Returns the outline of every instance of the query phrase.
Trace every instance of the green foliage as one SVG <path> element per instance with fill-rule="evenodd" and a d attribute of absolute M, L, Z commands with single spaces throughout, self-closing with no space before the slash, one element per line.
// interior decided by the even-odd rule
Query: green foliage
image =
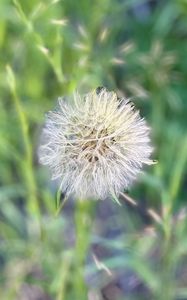
<path fill-rule="evenodd" d="M 87 293 L 99 298 L 104 286 L 112 282 L 114 276 L 118 271 L 131 270 L 147 289 L 145 295 L 132 292 L 127 299 L 156 299 L 160 300 L 187 299 L 187 294 L 185 273 L 187 269 L 187 221 L 186 208 L 187 190 L 186 185 L 187 147 L 186 102 L 187 88 L 186 82 L 187 74 L 186 42 L 187 26 L 187 4 L 186 0 L 158 1 L 153 8 L 144 1 L 84 0 L 35 0 L 31 1 L 17 0 L 0 0 L 0 7 L 0 191 L 0 296 L 2 300 L 21 299 L 31 299 L 23 296 L 29 287 L 37 300 L 37 295 L 47 299 L 87 299 Z M 129 194 L 138 203 L 130 209 L 125 205 L 124 198 L 120 199 L 121 207 L 115 201 L 110 203 L 118 212 L 116 216 L 101 221 L 97 215 L 98 202 L 78 202 L 74 208 L 66 209 L 67 199 L 61 199 L 56 185 L 51 183 L 45 169 L 37 164 L 37 148 L 45 113 L 55 106 L 57 97 L 72 94 L 77 88 L 81 93 L 102 85 L 115 90 L 121 94 L 132 98 L 142 115 L 146 117 L 152 127 L 152 138 L 155 146 L 154 159 L 159 162 L 147 170 Z M 121 254 L 114 257 L 103 256 L 101 261 L 93 255 L 91 246 L 93 242 L 109 251 Z M 121 235 L 112 240 L 100 237 L 100 233 L 107 228 L 115 228 L 116 224 L 125 228 Z M 89 283 L 87 277 L 97 276 L 96 284 Z M 87 253 L 91 253 L 92 262 L 86 262 Z M 116 293 L 114 300 L 126 299 Z M 146 225 L 145 215 L 149 217 L 149 226 Z M 143 203 L 145 203 L 143 218 L 141 216 Z M 106 199 L 106 211 L 109 204 Z"/>

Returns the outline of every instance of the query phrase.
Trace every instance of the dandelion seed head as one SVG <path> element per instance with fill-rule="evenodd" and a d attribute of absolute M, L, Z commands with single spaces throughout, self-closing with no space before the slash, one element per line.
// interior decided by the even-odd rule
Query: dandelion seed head
<path fill-rule="evenodd" d="M 76 197 L 83 198 L 98 198 L 103 199 L 112 194 L 119 195 L 120 191 L 128 188 L 133 182 L 141 171 L 143 164 L 151 164 L 152 160 L 149 158 L 152 152 L 149 135 L 150 130 L 145 120 L 140 117 L 139 113 L 128 99 L 123 98 L 119 99 L 116 94 L 101 87 L 83 96 L 79 95 L 78 93 L 74 94 L 73 103 L 67 103 L 63 98 L 59 100 L 59 105 L 57 109 L 47 114 L 45 126 L 43 130 L 39 152 L 39 159 L 41 164 L 48 165 L 51 170 L 52 175 L 52 179 L 60 179 L 61 183 L 61 189 L 69 195 L 74 193 Z"/>

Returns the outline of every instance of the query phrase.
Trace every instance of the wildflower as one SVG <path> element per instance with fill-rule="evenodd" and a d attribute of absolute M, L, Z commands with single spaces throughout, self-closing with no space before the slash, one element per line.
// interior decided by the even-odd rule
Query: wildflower
<path fill-rule="evenodd" d="M 48 113 L 45 126 L 42 133 L 41 145 L 39 149 L 39 159 L 42 164 L 48 165 L 51 170 L 52 175 L 52 179 L 60 178 L 61 184 L 60 189 L 69 195 L 73 193 L 78 197 L 84 198 L 88 197 L 104 199 L 110 194 L 118 196 L 121 190 L 128 188 L 137 177 L 141 170 L 143 164 L 152 164 L 152 160 L 149 158 L 153 148 L 150 146 L 149 129 L 145 120 L 140 117 L 139 111 L 135 110 L 133 104 L 124 98 L 119 99 L 115 92 L 110 92 L 104 88 L 99 88 L 81 97 L 77 92 L 74 96 L 73 103 L 66 103 L 64 99 L 59 98 L 59 105 L 57 109 Z"/>

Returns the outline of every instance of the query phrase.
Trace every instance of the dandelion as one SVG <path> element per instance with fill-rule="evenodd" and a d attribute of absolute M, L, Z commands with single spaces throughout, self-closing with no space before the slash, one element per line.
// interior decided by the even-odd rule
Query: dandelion
<path fill-rule="evenodd" d="M 121 191 L 128 188 L 137 177 L 141 170 L 144 164 L 151 164 L 154 162 L 149 158 L 152 152 L 149 135 L 150 129 L 147 125 L 145 120 L 140 117 L 139 111 L 135 110 L 134 105 L 127 99 L 123 98 L 119 99 L 115 93 L 111 92 L 104 88 L 99 88 L 83 96 L 76 93 L 71 104 L 60 98 L 57 109 L 48 113 L 45 126 L 43 130 L 39 152 L 39 159 L 41 164 L 48 165 L 51 170 L 52 175 L 52 179 L 60 179 L 61 182 L 60 189 L 68 195 L 73 194 L 77 197 L 82 198 L 98 198 L 103 199 L 112 194 L 118 196 Z"/>

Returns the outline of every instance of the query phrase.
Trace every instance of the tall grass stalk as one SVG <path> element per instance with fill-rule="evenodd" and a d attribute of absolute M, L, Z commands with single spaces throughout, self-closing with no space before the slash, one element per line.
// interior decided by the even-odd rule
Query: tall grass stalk
<path fill-rule="evenodd" d="M 175 299 L 175 285 L 174 287 L 175 281 L 176 262 L 177 261 L 173 260 L 175 249 L 173 246 L 173 232 L 176 230 L 173 226 L 173 215 L 174 207 L 180 187 L 182 176 L 184 172 L 186 164 L 187 158 L 187 139 L 182 140 L 181 147 L 179 147 L 179 151 L 177 155 L 176 163 L 171 176 L 167 192 L 162 195 L 163 217 L 163 244 L 161 248 L 162 252 L 161 267 L 162 272 L 161 273 L 161 283 L 159 299 L 162 300 L 171 300 Z"/>
<path fill-rule="evenodd" d="M 16 10 L 19 16 L 23 23 L 26 27 L 31 38 L 36 46 L 44 55 L 51 66 L 54 72 L 59 83 L 62 84 L 64 81 L 64 76 L 62 71 L 61 52 L 62 37 L 60 32 L 59 25 L 56 26 L 56 36 L 54 37 L 54 41 L 55 47 L 53 50 L 53 55 L 51 55 L 50 50 L 45 47 L 45 43 L 42 36 L 35 30 L 32 20 L 28 18 L 23 9 L 21 3 L 17 0 L 13 0 Z"/>
<path fill-rule="evenodd" d="M 29 123 L 22 107 L 22 106 L 21 102 L 17 93 L 15 76 L 12 69 L 8 64 L 7 69 L 7 77 L 10 90 L 12 95 L 12 99 L 17 113 L 21 131 L 22 135 L 24 150 L 24 156 L 22 168 L 22 175 L 25 180 L 26 185 L 27 189 L 28 199 L 27 205 L 28 203 L 28 211 L 31 215 L 36 217 L 40 220 L 40 208 L 37 196 L 37 188 L 35 180 L 34 172 L 33 167 L 33 159 L 32 146 L 30 142 L 29 133 Z"/>

